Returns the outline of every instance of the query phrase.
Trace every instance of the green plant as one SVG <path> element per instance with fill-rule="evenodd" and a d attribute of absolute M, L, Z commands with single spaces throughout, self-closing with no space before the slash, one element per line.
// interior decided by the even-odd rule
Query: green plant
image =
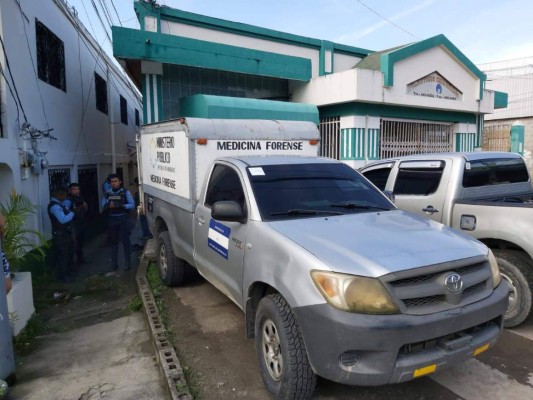
<path fill-rule="evenodd" d="M 133 312 L 137 312 L 141 310 L 143 306 L 143 303 L 141 298 L 139 295 L 135 295 L 132 299 L 130 299 L 128 306 L 131 311 Z"/>
<path fill-rule="evenodd" d="M 48 331 L 48 327 L 38 314 L 34 314 L 28 321 L 26 326 L 17 336 L 13 338 L 13 346 L 16 351 L 23 351 L 30 347 L 34 342 L 36 337 L 39 336 Z"/>
<path fill-rule="evenodd" d="M 32 214 L 36 214 L 36 209 L 27 195 L 17 193 L 14 189 L 10 193 L 9 198 L 5 204 L 0 203 L 0 212 L 5 216 L 5 224 L 2 245 L 4 251 L 9 261 L 13 271 L 19 271 L 21 267 L 29 257 L 23 257 L 27 254 L 37 258 L 41 261 L 45 259 L 45 236 L 40 232 L 26 228 L 27 218 Z"/>

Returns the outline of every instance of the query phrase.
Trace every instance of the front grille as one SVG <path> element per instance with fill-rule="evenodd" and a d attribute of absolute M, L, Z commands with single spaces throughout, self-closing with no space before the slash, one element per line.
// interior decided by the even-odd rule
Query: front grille
<path fill-rule="evenodd" d="M 407 299 L 403 300 L 404 304 L 409 308 L 416 307 L 425 306 L 441 302 L 443 301 L 443 296 L 429 296 L 427 297 L 415 298 Z"/>
<path fill-rule="evenodd" d="M 399 356 L 414 355 L 430 350 L 437 347 L 441 347 L 445 348 L 447 343 L 449 343 L 465 337 L 474 337 L 485 331 L 492 329 L 500 329 L 501 321 L 501 317 L 496 318 L 496 319 L 486 322 L 480 324 L 461 331 L 455 332 L 442 337 L 434 338 L 421 342 L 413 343 L 409 343 L 402 346 L 399 351 Z"/>
<path fill-rule="evenodd" d="M 381 279 L 397 302 L 404 313 L 418 315 L 433 313 L 473 303 L 489 296 L 492 291 L 492 275 L 489 263 L 485 260 L 476 259 L 472 262 L 458 262 L 419 268 L 385 276 Z M 445 284 L 447 277 L 454 273 L 460 275 L 463 283 L 461 289 L 453 293 Z"/>

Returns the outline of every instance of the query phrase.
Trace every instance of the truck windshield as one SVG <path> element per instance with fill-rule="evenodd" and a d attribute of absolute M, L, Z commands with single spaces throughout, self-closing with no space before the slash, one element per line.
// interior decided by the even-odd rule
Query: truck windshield
<path fill-rule="evenodd" d="M 462 184 L 464 188 L 503 184 L 521 182 L 527 182 L 529 179 L 528 171 L 522 158 L 501 159 L 496 159 L 478 160 L 467 162 L 465 165 Z"/>
<path fill-rule="evenodd" d="M 332 216 L 353 213 L 389 210 L 396 208 L 362 176 L 345 164 L 306 164 L 268 165 L 248 168 L 248 173 L 260 212 L 264 221 L 287 219 Z"/>

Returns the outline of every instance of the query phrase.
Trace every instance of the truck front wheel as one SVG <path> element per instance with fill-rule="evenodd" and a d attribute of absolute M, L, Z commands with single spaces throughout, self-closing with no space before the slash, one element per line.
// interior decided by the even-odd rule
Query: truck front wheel
<path fill-rule="evenodd" d="M 157 244 L 157 265 L 161 281 L 166 285 L 171 287 L 180 285 L 184 282 L 185 276 L 186 263 L 184 260 L 180 259 L 175 256 L 172 248 L 170 236 L 168 231 L 164 231 L 159 234 Z"/>
<path fill-rule="evenodd" d="M 260 370 L 263 381 L 269 392 L 277 399 L 298 399 L 302 400 L 311 398 L 316 384 L 316 376 L 313 371 L 308 360 L 304 342 L 295 318 L 290 307 L 280 294 L 272 294 L 262 298 L 258 305 L 255 323 L 255 341 Z"/>
<path fill-rule="evenodd" d="M 514 327 L 519 325 L 527 318 L 530 313 L 532 306 L 533 268 L 533 264 L 523 255 L 516 251 L 508 250 L 493 250 L 494 254 L 499 266 L 501 275 L 503 280 L 507 281 L 509 288 L 509 303 L 507 311 L 504 318 L 504 326 L 508 328 Z"/>

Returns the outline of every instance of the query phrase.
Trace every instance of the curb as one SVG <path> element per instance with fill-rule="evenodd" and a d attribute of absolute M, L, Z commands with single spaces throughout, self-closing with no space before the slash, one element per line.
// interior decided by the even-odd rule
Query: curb
<path fill-rule="evenodd" d="M 168 390 L 172 400 L 192 400 L 193 398 L 190 393 L 182 368 L 174 349 L 167 339 L 166 334 L 166 329 L 162 324 L 159 312 L 155 301 L 146 278 L 146 274 L 150 261 L 155 260 L 154 244 L 154 240 L 151 239 L 146 242 L 136 275 L 137 288 L 142 300 L 144 312 L 149 325 L 155 354 Z"/>

